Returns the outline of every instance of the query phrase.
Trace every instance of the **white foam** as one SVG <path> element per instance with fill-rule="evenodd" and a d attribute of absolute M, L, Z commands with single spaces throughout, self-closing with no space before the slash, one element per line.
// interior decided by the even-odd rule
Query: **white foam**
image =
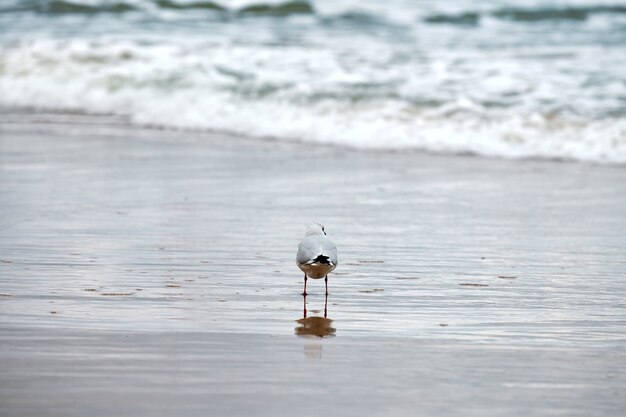
<path fill-rule="evenodd" d="M 626 120 L 618 117 L 586 117 L 569 114 L 542 112 L 538 103 L 563 95 L 566 100 L 577 101 L 573 80 L 546 77 L 543 81 L 533 84 L 532 68 L 524 68 L 532 74 L 526 79 L 503 59 L 496 67 L 501 72 L 485 82 L 481 70 L 466 76 L 464 80 L 475 78 L 475 82 L 457 87 L 447 85 L 464 71 L 442 56 L 421 70 L 416 65 L 373 68 L 390 57 L 373 44 L 359 58 L 368 62 L 357 62 L 354 68 L 346 67 L 330 49 L 311 50 L 294 48 L 227 47 L 189 42 L 183 46 L 174 44 L 139 44 L 131 41 L 41 40 L 4 48 L 0 52 L 0 106 L 25 106 L 127 115 L 136 124 L 186 129 L 212 129 L 244 134 L 366 149 L 418 149 L 438 152 L 469 153 L 510 158 L 537 157 L 626 164 Z M 495 108 L 485 107 L 479 100 L 515 96 L 511 104 Z M 442 101 L 436 105 L 415 103 L 415 97 Z M 593 105 L 591 98 L 585 98 L 580 106 Z M 618 83 L 604 88 L 626 88 Z M 359 99 L 359 94 L 372 94 L 368 99 Z M 375 86 L 359 90 L 365 82 Z M 378 84 L 383 85 L 381 94 L 376 89 Z"/>

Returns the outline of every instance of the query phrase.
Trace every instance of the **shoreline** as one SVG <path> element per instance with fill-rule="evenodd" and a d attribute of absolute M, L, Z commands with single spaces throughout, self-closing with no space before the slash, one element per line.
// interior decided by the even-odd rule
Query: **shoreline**
<path fill-rule="evenodd" d="M 625 410 L 626 362 L 626 313 L 623 302 L 626 235 L 626 188 L 623 167 L 538 160 L 511 160 L 404 152 L 368 152 L 220 135 L 111 126 L 90 115 L 88 124 L 8 124 L 0 117 L 0 295 L 0 359 L 7 365 L 0 382 L 1 415 L 93 416 L 300 415 L 346 415 L 443 416 L 527 415 L 619 416 Z M 302 277 L 295 263 L 296 246 L 307 224 L 320 219 L 339 250 L 339 266 L 329 278 L 328 318 L 336 334 L 328 338 L 296 337 L 305 306 L 311 318 L 323 316 L 323 283 L 311 282 L 306 306 L 302 304 Z"/>
<path fill-rule="evenodd" d="M 477 158 L 492 161 L 505 161 L 567 163 L 622 168 L 626 169 L 626 163 L 610 161 L 584 160 L 565 157 L 511 156 L 490 155 L 474 152 L 435 151 L 413 146 L 408 146 L 404 148 L 366 147 L 359 147 L 330 142 L 315 142 L 299 140 L 295 138 L 284 138 L 272 136 L 245 134 L 232 131 L 197 128 L 186 128 L 137 123 L 132 121 L 130 116 L 107 113 L 68 111 L 53 109 L 29 107 L 7 107 L 0 106 L 0 128 L 6 121 L 2 118 L 13 116 L 25 116 L 22 123 L 10 119 L 8 124 L 15 125 L 22 124 L 26 126 L 37 124 L 57 126 L 65 124 L 59 119 L 68 117 L 77 121 L 64 123 L 69 127 L 76 126 L 88 126 L 88 122 L 101 121 L 108 127 L 113 129 L 118 128 L 122 130 L 118 134 L 133 131 L 161 133 L 165 136 L 171 136 L 177 134 L 190 135 L 207 140 L 235 140 L 243 142 L 261 142 L 273 144 L 290 145 L 312 148 L 328 148 L 348 152 L 373 153 L 379 153 L 391 155 L 408 154 L 422 155 L 436 157 L 444 157 Z M 41 121 L 36 119 L 47 115 L 52 116 L 51 120 Z"/>

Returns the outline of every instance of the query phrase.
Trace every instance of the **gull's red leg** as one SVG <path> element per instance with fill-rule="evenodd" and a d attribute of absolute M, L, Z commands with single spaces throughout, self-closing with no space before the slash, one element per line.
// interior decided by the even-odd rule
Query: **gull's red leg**
<path fill-rule="evenodd" d="M 328 295 L 328 278 L 326 274 L 325 279 L 325 284 L 326 290 L 325 294 Z"/>
<path fill-rule="evenodd" d="M 306 300 L 306 293 L 303 297 L 303 317 L 306 318 L 307 318 Z"/>
<path fill-rule="evenodd" d="M 304 291 L 302 295 L 306 296 L 307 294 L 306 287 L 307 289 L 307 276 L 305 272 L 304 277 Z"/>

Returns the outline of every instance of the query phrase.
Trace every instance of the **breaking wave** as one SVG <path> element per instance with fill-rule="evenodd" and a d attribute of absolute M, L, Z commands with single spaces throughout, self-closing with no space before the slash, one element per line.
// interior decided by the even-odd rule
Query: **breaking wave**
<path fill-rule="evenodd" d="M 322 55 L 303 50 L 254 49 L 257 68 L 250 61 L 240 62 L 245 55 L 253 56 L 251 49 L 224 49 L 209 51 L 201 46 L 149 45 L 130 42 L 40 41 L 24 44 L 3 52 L 0 64 L 0 105 L 124 115 L 136 124 L 181 129 L 206 129 L 366 149 L 416 149 L 448 153 L 470 153 L 511 158 L 534 157 L 617 163 L 626 163 L 626 122 L 622 115 L 590 118 L 563 111 L 544 111 L 503 103 L 499 105 L 469 97 L 427 98 L 424 89 L 409 93 L 410 84 L 342 79 L 342 74 L 327 74 L 324 80 L 315 79 L 323 76 L 322 72 L 303 78 L 301 69 L 286 70 L 285 61 L 300 59 L 305 66 L 325 59 Z M 501 87 L 507 95 L 516 87 L 503 78 Z"/>
<path fill-rule="evenodd" d="M 564 21 L 583 21 L 594 15 L 601 14 L 626 14 L 626 6 L 597 6 L 593 7 L 589 7 L 531 8 L 504 8 L 486 12 L 470 11 L 466 11 L 461 13 L 441 14 L 435 14 L 424 17 L 424 21 L 430 23 L 438 23 L 468 25 L 475 25 L 480 23 L 481 18 L 489 17 L 508 21 L 519 22 Z"/>
<path fill-rule="evenodd" d="M 421 0 L 135 0 L 5 0 L 0 3 L 0 106 L 121 115 L 136 124 L 179 129 L 206 129 L 366 149 L 414 149 L 453 153 L 471 153 L 509 158 L 532 157 L 615 163 L 626 163 L 626 7 L 620 1 L 568 0 L 510 0 L 506 6 L 492 0 L 451 0 L 444 2 Z"/>
<path fill-rule="evenodd" d="M 284 16 L 315 13 L 313 7 L 309 2 L 302 0 L 287 1 L 280 3 L 250 3 L 238 8 L 230 8 L 226 5 L 217 2 L 200 0 L 184 2 L 172 0 L 136 1 L 90 2 L 63 0 L 25 0 L 10 7 L 0 8 L 0 12 L 23 11 L 31 11 L 44 14 L 88 14 L 111 13 L 122 13 L 136 11 L 149 11 L 152 5 L 165 10 L 210 10 L 220 12 L 231 12 L 237 15 L 246 16 L 254 15 L 263 16 Z"/>

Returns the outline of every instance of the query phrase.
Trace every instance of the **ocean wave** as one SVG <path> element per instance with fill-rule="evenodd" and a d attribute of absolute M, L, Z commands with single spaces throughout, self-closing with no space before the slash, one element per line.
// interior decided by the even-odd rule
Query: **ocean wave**
<path fill-rule="evenodd" d="M 372 14 L 361 11 L 348 11 L 335 14 L 318 16 L 322 25 L 333 26 L 343 26 L 341 25 L 356 26 L 365 29 L 374 26 L 387 26 L 391 27 L 393 23 L 388 21 L 385 17 Z"/>
<path fill-rule="evenodd" d="M 251 4 L 238 9 L 237 12 L 242 15 L 257 15 L 280 16 L 287 16 L 299 14 L 313 14 L 314 12 L 313 6 L 308 1 L 293 1 L 277 4 L 265 4 L 261 3 L 257 4 Z"/>
<path fill-rule="evenodd" d="M 219 2 L 200 0 L 183 2 L 174 0 L 132 1 L 96 2 L 87 2 L 76 0 L 28 0 L 6 7 L 0 7 L 0 13 L 22 11 L 32 11 L 43 14 L 98 14 L 102 13 L 115 14 L 137 11 L 147 11 L 152 5 L 164 10 L 208 10 L 238 16 L 272 16 L 277 17 L 304 14 L 314 14 L 314 9 L 312 4 L 304 0 L 297 0 L 274 3 L 252 2 L 233 9 Z"/>
<path fill-rule="evenodd" d="M 124 2 L 88 3 L 78 2 L 67 0 L 25 0 L 18 7 L 6 9 L 2 8 L 0 12 L 15 11 L 33 11 L 38 13 L 51 14 L 85 14 L 108 13 L 123 13 L 135 10 L 137 9 L 133 4 Z"/>
<path fill-rule="evenodd" d="M 516 22 L 566 21 L 584 21 L 593 15 L 602 14 L 626 14 L 626 6 L 609 5 L 605 6 L 590 6 L 550 7 L 528 8 L 513 8 L 513 7 L 497 9 L 490 11 L 466 11 L 461 13 L 441 14 L 435 14 L 423 17 L 423 20 L 428 23 L 439 24 L 472 25 L 476 25 L 480 22 L 481 18 L 487 17 Z"/>
<path fill-rule="evenodd" d="M 293 16 L 304 15 L 312 16 L 322 25 L 331 27 L 344 26 L 366 30 L 374 26 L 392 28 L 407 28 L 416 22 L 420 21 L 428 25 L 439 25 L 443 24 L 470 27 L 478 26 L 485 18 L 518 23 L 565 22 L 584 22 L 595 16 L 602 15 L 626 15 L 626 6 L 609 4 L 603 5 L 582 5 L 570 4 L 550 6 L 530 6 L 484 7 L 477 10 L 468 9 L 455 12 L 446 12 L 446 7 L 408 8 L 402 16 L 392 10 L 362 7 L 357 3 L 351 3 L 346 7 L 329 11 L 327 5 L 319 6 L 311 0 L 259 0 L 248 0 L 235 2 L 224 0 L 217 1 L 207 0 L 114 0 L 110 1 L 98 0 L 15 0 L 0 6 L 0 13 L 27 12 L 53 16 L 71 14 L 93 15 L 100 14 L 121 14 L 134 12 L 143 13 L 151 19 L 159 20 L 161 15 L 157 11 L 171 12 L 176 11 L 183 13 L 198 11 L 212 12 L 225 22 L 234 22 L 240 18 L 269 17 L 278 19 Z"/>
<path fill-rule="evenodd" d="M 171 0 L 157 0 L 156 3 L 159 7 L 163 9 L 184 10 L 202 9 L 209 10 L 224 11 L 228 8 L 216 2 L 208 1 L 198 1 L 188 2 L 182 3 Z"/>
<path fill-rule="evenodd" d="M 334 109 L 329 107 L 307 108 L 283 102 L 231 101 L 225 96 L 210 97 L 192 94 L 146 95 L 140 99 L 136 96 L 119 91 L 104 102 L 102 96 L 95 94 L 76 101 L 65 99 L 58 103 L 24 99 L 0 101 L 0 105 L 29 111 L 35 114 L 39 111 L 72 112 L 79 114 L 101 114 L 121 116 L 132 124 L 142 127 L 180 130 L 221 132 L 242 135 L 250 138 L 269 139 L 349 148 L 359 150 L 400 151 L 424 151 L 442 154 L 475 155 L 512 159 L 540 159 L 626 165 L 626 124 L 623 119 L 587 121 L 553 119 L 540 115 L 525 115 L 495 118 L 435 116 L 431 114 L 406 116 L 396 114 L 397 106 L 393 103 L 379 103 L 376 107 L 357 111 L 340 107 Z"/>
<path fill-rule="evenodd" d="M 219 130 L 260 137 L 269 137 L 365 149 L 415 149 L 446 153 L 469 153 L 510 158 L 532 157 L 626 164 L 626 119 L 622 113 L 611 117 L 610 110 L 620 107 L 610 101 L 607 114 L 592 117 L 585 113 L 589 106 L 599 108 L 589 100 L 605 91 L 620 95 L 626 86 L 604 80 L 578 105 L 572 99 L 579 99 L 583 91 L 574 89 L 568 96 L 560 80 L 553 86 L 546 82 L 534 93 L 512 78 L 487 76 L 489 67 L 459 86 L 459 94 L 448 90 L 450 82 L 459 83 L 458 73 L 451 73 L 449 79 L 435 68 L 415 75 L 415 66 L 394 69 L 389 73 L 369 74 L 379 61 L 382 71 L 388 71 L 379 50 L 363 50 L 369 58 L 379 60 L 368 64 L 366 76 L 358 77 L 348 69 L 344 73 L 327 51 L 254 47 L 218 48 L 187 42 L 183 45 L 134 43 L 130 41 L 40 40 L 0 49 L 0 105 L 114 114 L 128 117 L 135 124 L 167 128 Z M 550 99 L 564 101 L 560 110 L 551 105 L 544 110 L 537 104 Z M 471 85 L 479 95 L 473 98 L 464 95 Z M 529 86 L 534 86 L 534 76 L 529 73 Z M 583 105 L 576 113 L 566 109 Z M 474 86 L 475 80 L 485 80 L 483 85 Z"/>
<path fill-rule="evenodd" d="M 225 1 L 197 0 L 128 0 L 106 1 L 56 0 L 23 0 L 12 2 L 0 8 L 0 12 L 21 11 L 34 11 L 39 13 L 64 14 L 81 13 L 85 14 L 108 13 L 121 13 L 149 9 L 151 5 L 162 9 L 181 10 L 211 10 L 243 15 L 255 15 L 288 16 L 294 14 L 315 14 L 325 18 L 333 18 L 341 20 L 370 23 L 384 20 L 384 15 L 358 7 L 341 11 L 335 14 L 319 14 L 313 2 L 304 0 L 257 2 L 253 1 L 236 3 L 238 7 Z M 605 5 L 587 6 L 565 5 L 563 6 L 529 7 L 507 7 L 488 10 L 467 10 L 456 13 L 435 13 L 423 16 L 422 20 L 429 23 L 476 24 L 483 17 L 488 16 L 509 21 L 527 22 L 560 20 L 568 20 L 577 21 L 584 20 L 595 14 L 626 14 L 626 6 L 618 5 Z"/>
<path fill-rule="evenodd" d="M 480 14 L 476 12 L 463 12 L 465 13 L 453 14 L 437 14 L 428 16 L 423 19 L 426 23 L 443 24 L 470 25 L 477 25 L 480 20 Z"/>

